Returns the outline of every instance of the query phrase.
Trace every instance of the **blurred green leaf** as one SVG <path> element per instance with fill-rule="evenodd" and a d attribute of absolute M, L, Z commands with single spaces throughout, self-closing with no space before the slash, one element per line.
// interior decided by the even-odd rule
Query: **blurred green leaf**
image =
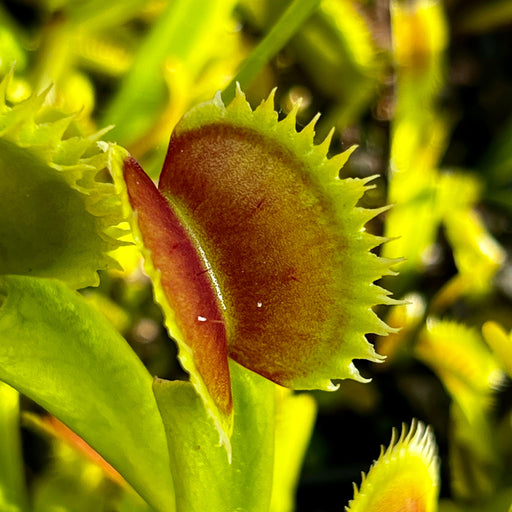
<path fill-rule="evenodd" d="M 270 512 L 292 512 L 295 508 L 295 493 L 302 464 L 302 460 L 305 454 L 313 430 L 316 413 L 316 403 L 310 394 L 293 394 L 290 390 L 283 388 L 277 388 L 275 447 L 272 496 Z"/>
<path fill-rule="evenodd" d="M 94 310 L 77 294 L 58 281 L 17 276 L 2 276 L 0 280 L 0 339 L 0 378 L 41 405 L 71 428 L 113 465 L 138 492 L 159 512 L 173 511 L 173 486 L 169 468 L 165 436 L 161 419 L 151 389 L 151 377 L 133 351 L 106 319 Z"/>
<path fill-rule="evenodd" d="M 230 464 L 225 447 L 219 445 L 219 434 L 208 415 L 200 398 L 190 383 L 155 380 L 154 391 L 165 424 L 172 470 L 175 482 L 177 512 L 231 511 L 264 512 L 269 510 L 272 486 L 275 412 L 275 384 L 230 360 L 234 407 L 234 430 L 232 436 L 232 460 Z"/>
<path fill-rule="evenodd" d="M 442 309 L 462 296 L 476 296 L 491 292 L 494 277 L 505 261 L 505 251 L 491 235 L 476 208 L 480 200 L 482 186 L 480 180 L 470 173 L 456 172 L 446 172 L 438 176 L 436 202 L 434 206 L 445 228 L 445 233 L 452 249 L 454 261 L 457 268 L 457 274 L 445 284 L 431 304 L 431 309 Z"/>
<path fill-rule="evenodd" d="M 114 27 L 118 27 L 125 23 L 140 12 L 151 3 L 147 0 L 114 0 L 107 3 L 101 0 L 67 0 L 64 7 L 67 14 L 78 29 L 97 32 L 101 30 L 108 30 Z M 63 0 L 49 0 L 58 2 Z"/>
<path fill-rule="evenodd" d="M 375 97 L 379 86 L 379 80 L 382 76 L 384 60 L 382 52 L 378 50 L 373 38 L 368 21 L 361 13 L 359 2 L 352 0 L 322 0 L 312 14 L 294 34 L 284 49 L 284 60 L 297 61 L 315 88 L 329 99 L 330 110 L 324 111 L 317 127 L 319 138 L 325 137 L 334 124 L 341 129 L 358 122 L 358 118 Z M 260 30 L 273 32 L 292 6 L 291 2 L 284 0 L 242 0 L 241 6 L 247 18 Z M 223 95 L 225 101 L 230 98 Z M 277 68 L 281 67 L 278 61 Z M 252 59 L 252 53 L 248 60 Z"/>
<path fill-rule="evenodd" d="M 155 120 L 155 116 L 166 104 L 166 87 L 163 73 L 166 62 L 170 62 L 174 66 L 184 66 L 180 69 L 190 77 L 196 77 L 198 73 L 207 62 L 218 39 L 218 35 L 225 27 L 235 3 L 235 0 L 200 0 L 193 2 L 186 0 L 176 0 L 169 3 L 145 39 L 140 45 L 133 64 L 123 79 L 120 88 L 110 103 L 101 121 L 102 126 L 116 125 L 110 134 L 111 139 L 125 145 L 132 143 L 146 131 Z"/>
<path fill-rule="evenodd" d="M 482 3 L 477 3 L 470 8 L 459 17 L 456 21 L 456 29 L 458 32 L 471 33 L 478 33 L 485 32 L 508 25 L 512 22 L 512 3 L 508 0 L 496 0 Z"/>
<path fill-rule="evenodd" d="M 31 487 L 32 493 L 33 512 L 47 512 L 59 510 L 78 512 L 113 512 L 150 512 L 154 511 L 126 482 L 121 476 L 80 438 L 54 417 L 49 415 L 41 416 L 26 412 L 23 416 L 24 426 L 43 436 L 50 445 L 51 453 L 51 460 L 37 476 L 34 483 Z"/>
<path fill-rule="evenodd" d="M 472 505 L 462 501 L 455 501 L 447 499 L 442 499 L 439 504 L 439 512 L 482 512 L 483 509 L 486 512 L 512 512 L 512 487 L 505 487 L 491 497 L 482 504 L 482 502 Z"/>
<path fill-rule="evenodd" d="M 0 55 L 2 56 L 0 60 L 0 76 L 1 76 L 7 73 L 14 63 L 19 71 L 24 69 L 26 65 L 26 56 L 20 44 L 16 39 L 12 31 L 11 31 L 5 26 L 0 25 Z M 0 23 L 1 21 L 1 13 L 0 15 Z"/>
<path fill-rule="evenodd" d="M 323 0 L 320 6 L 302 30 L 298 32 L 290 43 L 298 61 L 307 71 L 318 90 L 332 100 L 333 107 L 323 124 L 323 131 L 327 132 L 333 124 L 341 130 L 354 124 L 375 98 L 378 89 L 384 63 L 383 54 L 378 50 L 370 30 L 368 21 L 361 13 L 359 3 L 353 0 Z"/>
<path fill-rule="evenodd" d="M 27 491 L 25 485 L 20 433 L 19 426 L 19 395 L 17 391 L 0 381 L 0 510 L 7 512 L 21 512 L 28 511 Z"/>
<path fill-rule="evenodd" d="M 512 335 L 505 332 L 501 326 L 494 322 L 489 321 L 484 324 L 482 330 L 485 339 L 492 350 L 499 364 L 507 373 L 510 379 L 512 379 Z"/>
<path fill-rule="evenodd" d="M 27 413 L 24 417 L 25 425 L 47 438 L 51 444 L 51 461 L 36 479 L 32 488 L 33 512 L 45 512 L 65 510 L 71 512 L 113 512 L 150 512 L 154 510 L 111 468 L 106 469 L 104 461 L 98 463 L 97 455 L 84 451 L 83 440 L 79 444 L 73 443 L 74 434 L 52 416 L 41 417 Z M 67 431 L 71 437 L 62 436 Z M 58 430 L 53 429 L 58 425 Z"/>
<path fill-rule="evenodd" d="M 500 466 L 499 452 L 492 431 L 490 412 L 494 392 L 502 381 L 503 375 L 497 363 L 478 332 L 460 323 L 444 320 L 437 320 L 430 318 L 420 334 L 416 349 L 416 355 L 437 374 L 453 401 L 450 411 L 451 422 L 451 432 L 450 453 L 452 490 L 455 496 L 465 499 L 474 500 L 489 496 L 496 489 Z"/>
<path fill-rule="evenodd" d="M 77 453 L 70 447 L 55 440 L 53 448 L 51 463 L 44 473 L 38 478 L 34 485 L 33 512 L 47 512 L 61 510 L 68 512 L 110 512 L 111 508 L 111 498 L 114 490 L 112 484 L 106 480 L 101 469 Z"/>
<path fill-rule="evenodd" d="M 249 56 L 243 63 L 236 75 L 224 90 L 222 94 L 222 98 L 225 104 L 230 103 L 235 96 L 236 83 L 238 82 L 242 90 L 245 90 L 261 69 L 270 59 L 276 55 L 293 35 L 301 28 L 303 24 L 319 5 L 321 0 L 293 0 L 288 6 L 285 11 L 276 23 L 272 25 L 271 29 Z"/>
<path fill-rule="evenodd" d="M 470 422 L 489 409 L 493 392 L 503 379 L 503 375 L 490 351 L 482 338 L 476 330 L 458 322 L 429 318 L 419 337 L 415 350 L 416 355 L 422 362 L 430 367 L 439 377 L 454 401 L 458 403 L 461 409 Z"/>
<path fill-rule="evenodd" d="M 437 236 L 439 218 L 434 207 L 436 188 L 438 163 L 447 143 L 448 129 L 447 118 L 435 107 L 444 79 L 444 53 L 447 43 L 447 24 L 441 2 L 421 0 L 412 4 L 405 4 L 396 0 L 391 3 L 392 34 L 397 86 L 395 111 L 391 127 L 390 171 L 389 200 L 395 206 L 388 216 L 386 224 L 386 236 L 399 239 L 383 247 L 386 257 L 403 257 L 406 261 L 400 266 L 403 273 L 416 272 L 425 267 L 429 257 L 428 253 Z"/>
<path fill-rule="evenodd" d="M 490 417 L 482 407 L 475 404 L 472 416 L 468 417 L 466 412 L 461 409 L 459 403 L 455 402 L 450 409 L 450 435 L 449 454 L 451 493 L 455 497 L 469 503 L 488 502 L 497 490 L 500 482 L 501 463 L 498 443 Z"/>

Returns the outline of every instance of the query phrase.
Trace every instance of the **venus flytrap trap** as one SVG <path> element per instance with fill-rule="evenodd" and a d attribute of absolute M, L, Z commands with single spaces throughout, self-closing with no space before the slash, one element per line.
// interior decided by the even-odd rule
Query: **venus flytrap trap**
<path fill-rule="evenodd" d="M 437 510 L 437 500 L 440 486 L 439 477 L 439 463 L 436 444 L 432 431 L 421 423 L 414 421 L 409 429 L 404 424 L 399 439 L 394 429 L 390 444 L 387 449 L 382 448 L 379 459 L 372 465 L 368 474 L 363 476 L 359 489 L 355 486 L 354 499 L 345 508 L 346 512 L 360 512 L 411 511 L 432 512 Z"/>
<path fill-rule="evenodd" d="M 179 340 L 181 361 L 219 428 L 221 438 L 226 447 L 232 427 L 232 408 L 228 356 L 247 368 L 279 384 L 296 389 L 336 389 L 331 379 L 353 378 L 362 381 L 352 359 L 381 360 L 364 337 L 369 332 L 383 335 L 391 331 L 370 309 L 377 304 L 393 304 L 386 291 L 372 283 L 378 278 L 393 273 L 390 267 L 396 262 L 379 258 L 369 251 L 385 240 L 365 232 L 364 224 L 379 212 L 356 207 L 368 180 L 338 179 L 338 173 L 351 151 L 327 160 L 329 138 L 320 145 L 313 145 L 314 121 L 298 134 L 295 129 L 295 111 L 278 123 L 272 95 L 253 112 L 239 89 L 234 100 L 226 108 L 219 95 L 213 101 L 200 105 L 188 113 L 173 132 L 158 190 L 131 157 L 125 156 L 123 175 L 116 173 L 116 182 L 127 189 L 122 200 L 133 208 L 134 229 L 145 253 L 148 270 L 155 283 L 155 298 L 162 304 L 171 334 Z"/>
<path fill-rule="evenodd" d="M 118 263 L 108 254 L 122 244 L 118 239 L 125 232 L 117 226 L 121 220 L 119 203 L 111 183 L 101 181 L 101 174 L 106 165 L 106 156 L 95 143 L 105 132 L 86 137 L 80 135 L 72 116 L 64 116 L 60 111 L 43 106 L 48 91 L 13 106 L 7 105 L 5 95 L 11 81 L 10 73 L 0 84 L 0 117 L 1 171 L 3 200 L 0 207 L 1 241 L 0 265 L 4 275 L 9 273 L 58 278 L 76 289 L 99 284 L 98 270 L 118 267 Z"/>

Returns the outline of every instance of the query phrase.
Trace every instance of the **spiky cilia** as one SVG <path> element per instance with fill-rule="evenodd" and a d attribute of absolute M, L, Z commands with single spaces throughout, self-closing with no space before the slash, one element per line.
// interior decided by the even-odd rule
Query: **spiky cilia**
<path fill-rule="evenodd" d="M 372 283 L 383 275 L 392 274 L 392 261 L 380 258 L 370 251 L 385 240 L 365 231 L 364 225 L 382 210 L 367 210 L 357 205 L 371 179 L 339 179 L 339 172 L 353 148 L 328 160 L 329 136 L 320 146 L 313 143 L 315 119 L 300 132 L 296 131 L 296 109 L 280 122 L 273 106 L 273 94 L 253 111 L 240 91 L 227 108 L 219 96 L 189 111 L 173 132 L 157 189 L 132 158 L 124 154 L 124 196 L 134 213 L 134 229 L 146 250 L 148 270 L 155 282 L 155 296 L 162 305 L 171 334 L 177 338 L 182 363 L 226 438 L 230 435 L 232 407 L 227 357 L 277 383 L 295 389 L 337 389 L 331 379 L 362 378 L 353 363 L 354 359 L 382 360 L 364 336 L 368 333 L 387 334 L 391 329 L 374 314 L 372 306 L 393 303 L 386 291 Z"/>

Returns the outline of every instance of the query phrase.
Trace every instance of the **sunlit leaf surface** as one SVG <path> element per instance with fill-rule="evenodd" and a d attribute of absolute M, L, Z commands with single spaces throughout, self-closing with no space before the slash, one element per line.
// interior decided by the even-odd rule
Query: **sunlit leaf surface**
<path fill-rule="evenodd" d="M 152 392 L 152 378 L 126 342 L 103 316 L 89 307 L 82 298 L 59 281 L 21 276 L 3 276 L 0 280 L 0 379 L 34 400 L 70 427 L 104 457 L 152 505 L 160 512 L 173 510 L 173 487 L 169 467 L 165 436 L 161 419 Z"/>
<path fill-rule="evenodd" d="M 233 384 L 234 416 L 234 428 L 231 440 L 232 451 L 229 457 L 224 447 L 219 446 L 217 432 L 200 398 L 190 383 L 155 380 L 154 391 L 165 424 L 172 470 L 175 477 L 177 512 L 227 511 L 243 510 L 249 512 L 259 512 L 268 510 L 272 489 L 274 457 L 275 397 L 275 384 L 231 361 L 230 366 Z"/>
<path fill-rule="evenodd" d="M 105 155 L 95 144 L 101 133 L 87 137 L 73 134 L 73 118 L 42 107 L 47 94 L 36 95 L 12 107 L 5 103 L 5 93 L 10 81 L 9 75 L 0 85 L 0 273 L 59 278 L 76 289 L 100 283 L 97 271 L 117 267 L 117 263 L 107 254 L 121 244 L 116 239 L 122 232 L 115 228 L 121 220 L 119 202 L 114 193 L 114 186 L 105 179 L 107 160 Z"/>

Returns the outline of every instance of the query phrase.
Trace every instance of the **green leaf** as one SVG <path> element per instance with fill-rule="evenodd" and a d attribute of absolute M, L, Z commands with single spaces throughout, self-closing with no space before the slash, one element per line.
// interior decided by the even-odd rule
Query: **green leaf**
<path fill-rule="evenodd" d="M 439 464 L 435 439 L 431 429 L 420 422 L 413 421 L 409 431 L 404 424 L 399 439 L 394 429 L 391 442 L 387 449 L 382 448 L 380 457 L 372 466 L 367 476 L 363 475 L 362 483 L 359 489 L 355 488 L 354 499 L 350 501 L 349 506 L 345 508 L 346 512 L 402 512 L 409 511 L 434 512 L 437 508 L 437 499 L 439 491 Z"/>
<path fill-rule="evenodd" d="M 385 235 L 391 238 L 399 238 L 383 247 L 383 253 L 388 257 L 403 257 L 405 261 L 400 268 L 402 273 L 420 271 L 429 262 L 431 248 L 436 239 L 440 219 L 435 207 L 435 195 L 438 178 L 437 166 L 447 144 L 449 123 L 446 115 L 438 110 L 437 101 L 444 79 L 444 53 L 447 43 L 447 27 L 442 3 L 438 1 L 423 0 L 410 4 L 394 0 L 390 7 L 392 25 L 393 55 L 395 62 L 397 89 L 396 95 L 397 101 L 391 127 L 390 170 L 389 201 L 395 205 L 387 218 Z"/>
<path fill-rule="evenodd" d="M 102 469 L 87 460 L 70 447 L 61 442 L 55 441 L 52 447 L 51 458 L 51 463 L 35 482 L 33 497 L 33 512 L 46 512 L 56 510 L 62 510 L 72 512 L 107 512 L 112 510 L 110 500 L 114 485 L 105 478 Z"/>
<path fill-rule="evenodd" d="M 280 18 L 273 26 L 265 37 L 243 63 L 240 69 L 235 76 L 224 90 L 222 94 L 223 101 L 227 104 L 235 97 L 236 84 L 239 83 L 240 87 L 245 90 L 261 69 L 287 42 L 301 27 L 302 25 L 321 3 L 320 0 L 293 0 Z"/>
<path fill-rule="evenodd" d="M 495 425 L 491 416 L 475 403 L 475 414 L 470 418 L 456 401 L 450 406 L 450 426 L 449 453 L 448 461 L 450 468 L 450 476 L 451 492 L 454 497 L 469 502 L 480 502 L 489 500 L 498 490 L 502 471 L 502 458 L 503 444 L 500 445 Z"/>
<path fill-rule="evenodd" d="M 440 222 L 443 226 L 445 235 L 451 247 L 454 261 L 458 273 L 445 283 L 436 295 L 429 308 L 437 314 L 462 296 L 479 296 L 490 292 L 495 275 L 505 261 L 505 251 L 491 235 L 477 209 L 482 190 L 482 184 L 476 176 L 467 173 L 448 171 L 437 174 L 435 198 L 431 201 L 428 221 L 424 223 L 418 212 L 411 211 L 409 226 L 416 228 L 419 222 L 422 226 L 422 232 L 425 227 L 437 228 Z M 435 233 L 431 233 L 430 243 L 433 243 Z"/>
<path fill-rule="evenodd" d="M 498 363 L 506 372 L 510 379 L 512 379 L 512 333 L 507 334 L 503 328 L 497 323 L 489 321 L 484 324 L 482 328 L 483 335 L 488 344 L 491 348 L 496 358 Z"/>
<path fill-rule="evenodd" d="M 119 267 L 109 253 L 122 244 L 117 240 L 122 231 L 116 228 L 121 221 L 120 206 L 113 185 L 100 177 L 107 167 L 107 157 L 97 146 L 96 141 L 102 133 L 89 136 L 65 136 L 74 129 L 73 118 L 43 107 L 47 94 L 36 95 L 11 108 L 5 102 L 4 94 L 9 84 L 10 76 L 0 83 L 0 274 L 20 274 L 61 279 L 76 289 L 99 284 L 98 270 Z"/>
<path fill-rule="evenodd" d="M 503 379 L 503 375 L 496 361 L 480 335 L 477 331 L 463 324 L 447 320 L 439 320 L 431 317 L 427 319 L 426 325 L 420 333 L 415 349 L 416 356 L 436 373 L 452 398 L 458 404 L 470 423 L 478 418 L 490 407 L 492 393 Z"/>
<path fill-rule="evenodd" d="M 219 435 L 200 398 L 190 383 L 155 380 L 154 391 L 165 425 L 169 447 L 169 455 L 175 482 L 177 512 L 231 511 L 266 512 L 269 508 L 272 486 L 274 438 L 274 421 L 275 385 L 260 376 L 249 371 L 232 361 L 230 365 L 233 388 L 234 410 L 234 429 L 232 437 L 232 459 L 230 464 L 225 448 L 218 444 Z"/>
<path fill-rule="evenodd" d="M 420 333 L 415 349 L 416 355 L 437 374 L 453 401 L 450 411 L 451 425 L 450 459 L 452 487 L 454 494 L 465 499 L 481 499 L 495 491 L 499 472 L 499 450 L 496 444 L 496 438 L 492 433 L 494 428 L 490 413 L 493 400 L 493 393 L 503 380 L 503 374 L 495 359 L 478 332 L 462 324 L 451 321 L 429 318 L 424 329 Z"/>
<path fill-rule="evenodd" d="M 28 510 L 27 493 L 25 486 L 19 423 L 19 395 L 16 390 L 0 381 L 0 510 L 8 512 L 19 512 Z"/>
<path fill-rule="evenodd" d="M 316 413 L 316 404 L 312 396 L 308 394 L 293 394 L 289 389 L 278 387 L 277 391 L 274 472 L 271 507 L 271 512 L 293 512 L 295 503 L 295 493 L 304 456 L 313 430 Z"/>
<path fill-rule="evenodd" d="M 93 310 L 82 298 L 59 281 L 21 276 L 2 276 L 0 280 L 0 378 L 35 401 L 65 423 L 97 451 L 159 512 L 173 511 L 173 485 L 170 473 L 164 429 L 152 391 L 152 378 L 125 341 L 101 314 Z"/>
<path fill-rule="evenodd" d="M 199 0 L 192 2 L 188 0 L 176 0 L 169 3 L 138 50 L 134 63 L 123 80 L 120 88 L 110 104 L 101 122 L 103 126 L 114 124 L 115 128 L 112 132 L 112 139 L 128 145 L 150 128 L 158 111 L 165 103 L 166 88 L 163 76 L 163 70 L 166 62 L 171 62 L 175 65 L 182 65 L 194 79 L 208 61 L 216 44 L 219 34 L 229 17 L 234 6 L 234 0 Z"/>
<path fill-rule="evenodd" d="M 3 11 L 3 10 L 0 6 L 0 53 L 2 56 L 0 63 L 0 75 L 6 74 L 15 62 L 18 70 L 22 70 L 25 68 L 27 59 L 21 43 L 17 40 L 15 30 L 8 27 L 10 20 Z"/>
<path fill-rule="evenodd" d="M 438 208 L 442 210 L 442 220 L 445 227 L 447 238 L 452 248 L 454 260 L 459 274 L 453 279 L 461 290 L 468 294 L 477 294 L 491 290 L 494 276 L 505 260 L 505 251 L 488 231 L 481 216 L 476 209 L 481 195 L 482 184 L 475 176 L 458 172 L 449 172 L 441 175 L 438 184 Z"/>
<path fill-rule="evenodd" d="M 290 53 L 314 85 L 314 90 L 323 94 L 333 106 L 320 121 L 320 132 L 327 131 L 334 125 L 341 129 L 355 123 L 369 106 L 370 101 L 374 98 L 379 87 L 378 79 L 382 74 L 384 61 L 382 54 L 373 40 L 368 21 L 360 11 L 359 5 L 352 0 L 323 0 L 306 22 L 294 33 L 286 47 L 285 54 Z M 270 2 L 253 2 L 245 0 L 242 4 L 250 13 L 253 23 L 261 30 L 272 27 L 266 39 L 276 30 L 277 25 L 284 22 L 284 13 L 275 24 L 276 17 L 289 5 L 287 12 L 291 10 L 293 5 L 287 0 L 274 0 Z M 299 22 L 300 16 L 296 16 L 287 23 L 293 27 Z M 252 53 L 248 58 L 247 63 L 255 58 Z M 302 7 L 304 18 L 308 8 Z M 302 4 L 314 3 L 307 0 Z M 258 46 L 253 53 L 260 51 Z M 238 80 L 243 87 L 243 80 Z M 223 93 L 223 100 L 227 98 Z"/>
<path fill-rule="evenodd" d="M 71 430 L 53 416 L 49 415 L 40 416 L 32 413 L 24 413 L 23 418 L 23 425 L 45 438 L 46 442 L 50 444 L 51 454 L 50 461 L 37 476 L 31 488 L 32 494 L 32 512 L 47 512 L 55 508 L 75 512 L 113 512 L 155 512 L 153 508 L 148 505 L 104 459 Z"/>
<path fill-rule="evenodd" d="M 123 492 L 117 503 L 115 508 L 116 512 L 153 512 L 152 508 L 136 494 L 128 490 Z"/>

